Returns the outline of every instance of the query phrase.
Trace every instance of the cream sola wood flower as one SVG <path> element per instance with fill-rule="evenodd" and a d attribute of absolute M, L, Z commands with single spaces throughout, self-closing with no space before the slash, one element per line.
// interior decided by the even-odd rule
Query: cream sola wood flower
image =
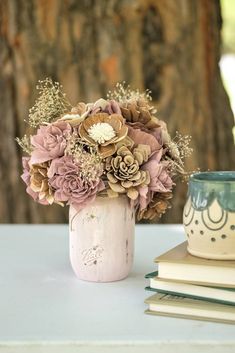
<path fill-rule="evenodd" d="M 95 115 L 95 114 L 103 112 L 104 113 L 108 113 L 109 115 L 113 114 L 117 114 L 121 115 L 121 111 L 119 105 L 116 101 L 112 100 L 108 101 L 102 98 L 100 98 L 94 103 L 88 103 L 86 104 L 82 102 L 78 103 L 76 106 L 71 109 L 71 112 L 69 112 L 63 115 L 59 120 L 62 120 L 67 122 L 72 126 L 77 126 L 90 115 Z"/>
<path fill-rule="evenodd" d="M 126 194 L 130 199 L 135 200 L 139 197 L 139 188 L 147 186 L 150 182 L 150 176 L 148 171 L 141 170 L 141 166 L 147 161 L 150 155 L 151 151 L 149 145 L 138 145 L 133 149 L 134 143 L 131 139 L 127 137 L 124 141 L 118 144 L 116 153 L 112 156 L 108 157 L 105 164 L 106 173 L 110 190 L 108 190 L 108 195 L 112 197 L 118 196 L 118 194 Z"/>
<path fill-rule="evenodd" d="M 81 138 L 85 141 L 92 146 L 97 146 L 99 154 L 104 158 L 108 157 L 115 153 L 116 149 L 116 144 L 127 136 L 128 128 L 125 124 L 124 118 L 120 115 L 116 114 L 99 113 L 94 115 L 88 116 L 79 126 L 79 133 Z"/>
<path fill-rule="evenodd" d="M 55 201 L 54 200 L 53 192 L 48 183 L 48 178 L 47 174 L 48 168 L 48 163 L 44 163 L 31 165 L 30 172 L 29 170 L 30 176 L 30 186 L 32 190 L 36 193 L 38 193 L 39 200 L 43 200 L 43 199 L 47 200 L 48 203 L 51 204 Z"/>
<path fill-rule="evenodd" d="M 48 178 L 47 174 L 49 166 L 48 162 L 37 164 L 32 165 L 29 157 L 23 157 L 22 161 L 23 165 L 23 173 L 21 176 L 27 187 L 26 191 L 33 199 L 41 204 L 47 205 L 55 202 L 53 192 L 51 188 L 48 183 Z M 61 202 L 60 205 L 64 205 Z"/>
<path fill-rule="evenodd" d="M 90 112 L 90 108 L 89 105 L 82 102 L 81 102 L 77 104 L 77 106 L 72 108 L 71 111 L 63 115 L 59 120 L 65 121 L 71 125 L 72 126 L 77 126 L 88 116 Z"/>
<path fill-rule="evenodd" d="M 98 123 L 93 125 L 88 129 L 88 133 L 91 138 L 96 142 L 99 144 L 105 143 L 106 142 L 110 140 L 116 136 L 116 134 L 113 128 L 110 124 L 106 123 Z"/>

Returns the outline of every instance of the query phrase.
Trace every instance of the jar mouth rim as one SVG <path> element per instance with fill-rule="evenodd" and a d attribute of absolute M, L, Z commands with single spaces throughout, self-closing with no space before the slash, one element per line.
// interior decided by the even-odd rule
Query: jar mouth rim
<path fill-rule="evenodd" d="M 194 182 L 205 183 L 203 182 L 220 183 L 235 183 L 235 171 L 212 171 L 210 172 L 199 172 L 195 173 L 190 176 L 190 181 Z"/>

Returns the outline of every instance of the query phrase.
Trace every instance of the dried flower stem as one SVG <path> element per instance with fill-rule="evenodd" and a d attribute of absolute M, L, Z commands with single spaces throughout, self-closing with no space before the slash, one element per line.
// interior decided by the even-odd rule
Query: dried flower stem
<path fill-rule="evenodd" d="M 25 152 L 30 155 L 32 151 L 32 147 L 30 141 L 30 136 L 24 135 L 21 139 L 17 137 L 16 139 L 15 139 L 24 152 Z"/>

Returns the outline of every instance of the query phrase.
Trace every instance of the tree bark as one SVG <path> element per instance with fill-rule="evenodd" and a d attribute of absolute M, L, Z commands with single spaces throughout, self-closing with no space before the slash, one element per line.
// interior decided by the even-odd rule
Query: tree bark
<path fill-rule="evenodd" d="M 81 1 L 69 0 L 0 0 L 0 110 L 0 222 L 66 222 L 68 210 L 58 206 L 48 207 L 35 204 L 25 193 L 25 187 L 20 179 L 21 167 L 21 152 L 14 140 L 15 136 L 22 136 L 25 132 L 26 126 L 24 122 L 35 98 L 34 88 L 38 80 L 49 76 L 63 84 L 65 91 L 73 104 L 80 100 L 91 101 L 103 95 L 119 81 L 126 81 L 136 88 L 152 90 L 153 99 L 158 108 L 158 117 L 166 121 L 172 134 L 177 130 L 184 134 L 192 135 L 193 155 L 185 165 L 190 171 L 199 168 L 203 170 L 225 170 L 234 168 L 234 147 L 232 137 L 233 118 L 228 99 L 222 84 L 218 64 L 220 57 L 220 46 L 221 14 L 219 0 L 134 0 L 130 1 L 120 0 L 105 1 L 85 0 Z M 181 222 L 182 208 L 185 202 L 186 184 L 179 184 L 176 188 L 172 210 L 164 217 L 162 221 Z"/>

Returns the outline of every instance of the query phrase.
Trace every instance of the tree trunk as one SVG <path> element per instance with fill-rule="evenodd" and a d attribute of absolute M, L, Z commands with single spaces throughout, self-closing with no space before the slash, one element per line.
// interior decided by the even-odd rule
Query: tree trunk
<path fill-rule="evenodd" d="M 125 80 L 135 88 L 151 89 L 154 101 L 158 108 L 158 117 L 167 121 L 172 134 L 177 130 L 184 134 L 192 134 L 193 157 L 189 159 L 186 165 L 188 169 L 214 170 L 234 169 L 234 148 L 232 137 L 233 118 L 228 99 L 222 84 L 219 70 L 221 17 L 219 0 L 137 0 L 129 1 L 121 0 L 105 1 L 85 0 L 81 1 L 45 0 L 0 0 L 0 104 L 1 108 L 0 115 L 0 222 L 65 222 L 68 210 L 58 206 L 48 207 L 35 204 L 25 193 L 25 188 L 20 179 L 21 167 L 21 152 L 14 140 L 15 136 L 23 136 L 26 128 L 24 121 L 35 98 L 34 89 L 37 81 L 48 76 L 61 82 L 71 102 L 75 104 L 79 100 L 91 101 L 103 95 L 119 81 Z M 180 222 L 187 184 L 179 184 L 176 188 L 173 208 L 163 220 L 172 222 Z"/>

